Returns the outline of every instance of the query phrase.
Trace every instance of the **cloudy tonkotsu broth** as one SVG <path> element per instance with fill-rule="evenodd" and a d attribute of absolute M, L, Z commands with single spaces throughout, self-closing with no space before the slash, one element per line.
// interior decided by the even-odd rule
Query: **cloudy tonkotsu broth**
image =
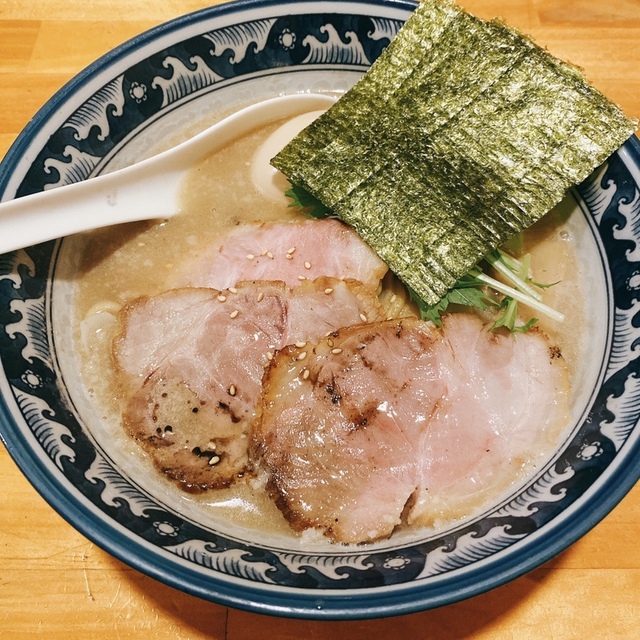
<path fill-rule="evenodd" d="M 115 314 L 124 303 L 142 295 L 154 295 L 166 290 L 178 265 L 196 256 L 237 224 L 255 221 L 288 220 L 301 215 L 292 210 L 284 198 L 280 204 L 266 200 L 252 184 L 249 166 L 254 152 L 278 125 L 271 125 L 242 138 L 194 167 L 187 179 L 184 190 L 184 213 L 167 221 L 131 224 L 107 229 L 69 240 L 82 254 L 76 285 L 75 301 L 76 333 L 82 376 L 91 398 L 105 422 L 110 441 L 103 447 L 118 450 L 113 459 L 125 459 L 132 470 L 140 469 L 141 484 L 150 487 L 162 487 L 173 503 L 184 501 L 205 521 L 220 518 L 240 525 L 294 535 L 276 508 L 262 490 L 253 490 L 241 481 L 231 489 L 214 491 L 198 496 L 183 494 L 155 470 L 143 451 L 124 433 L 120 423 L 122 403 L 114 377 L 111 344 L 115 328 Z M 524 235 L 524 246 L 533 253 L 533 266 L 537 280 L 544 282 L 561 282 L 545 294 L 545 300 L 568 316 L 563 327 L 543 326 L 561 347 L 571 371 L 576 370 L 580 350 L 575 329 L 582 323 L 583 305 L 574 303 L 563 309 L 562 300 L 581 300 L 575 245 L 570 225 L 565 224 L 565 216 L 560 208 Z"/>

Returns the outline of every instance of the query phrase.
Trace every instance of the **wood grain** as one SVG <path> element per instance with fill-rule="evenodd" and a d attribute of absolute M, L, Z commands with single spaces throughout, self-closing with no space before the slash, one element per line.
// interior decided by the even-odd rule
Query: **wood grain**
<path fill-rule="evenodd" d="M 120 563 L 78 533 L 48 506 L 22 475 L 4 448 L 0 451 L 0 637 L 11 639 L 126 638 L 183 639 L 318 639 L 421 638 L 427 640 L 473 639 L 564 640 L 587 637 L 632 639 L 640 636 L 640 489 L 638 485 L 604 521 L 557 558 L 514 582 L 477 597 L 440 609 L 381 621 L 318 622 L 280 619 L 239 611 L 196 599 L 159 583 Z M 212 3 L 194 0 L 0 0 L 0 158 L 38 108 L 77 72 L 116 45 L 155 25 Z M 629 0 L 463 0 L 464 7 L 484 18 L 500 15 L 560 57 L 583 68 L 590 80 L 631 115 L 640 116 L 640 1 Z"/>

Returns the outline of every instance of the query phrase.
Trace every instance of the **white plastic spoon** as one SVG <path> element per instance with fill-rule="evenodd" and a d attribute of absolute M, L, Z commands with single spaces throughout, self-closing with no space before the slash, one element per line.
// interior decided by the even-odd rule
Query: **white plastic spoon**
<path fill-rule="evenodd" d="M 242 109 L 175 147 L 131 166 L 101 176 L 0 203 L 0 254 L 74 233 L 126 222 L 170 217 L 181 212 L 181 185 L 184 175 L 198 160 L 251 130 L 277 120 L 307 112 L 326 109 L 335 102 L 335 97 L 319 94 L 291 94 L 263 101 Z"/>

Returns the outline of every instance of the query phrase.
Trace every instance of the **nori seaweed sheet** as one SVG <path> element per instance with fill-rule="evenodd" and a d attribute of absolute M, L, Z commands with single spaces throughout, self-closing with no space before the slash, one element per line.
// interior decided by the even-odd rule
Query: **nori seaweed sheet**
<path fill-rule="evenodd" d="M 500 20 L 485 22 L 467 13 L 451 0 L 424 0 L 370 70 L 330 109 L 288 144 L 271 162 L 293 183 L 303 187 L 354 229 L 425 302 L 433 305 L 463 276 L 489 252 L 539 219 L 562 199 L 570 187 L 583 180 L 634 132 L 636 123 L 588 83 L 578 70 L 560 61 Z"/>

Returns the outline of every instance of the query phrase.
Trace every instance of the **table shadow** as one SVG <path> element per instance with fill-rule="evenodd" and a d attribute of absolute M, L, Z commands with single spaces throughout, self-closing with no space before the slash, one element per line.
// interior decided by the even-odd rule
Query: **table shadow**
<path fill-rule="evenodd" d="M 271 640 L 311 639 L 359 640 L 384 639 L 457 640 L 487 631 L 503 617 L 524 604 L 537 591 L 543 588 L 558 565 L 566 561 L 566 556 L 572 552 L 570 548 L 541 567 L 507 584 L 466 600 L 432 610 L 395 617 L 367 620 L 330 621 L 281 618 L 233 609 L 197 598 L 152 579 L 114 559 L 122 576 L 142 597 L 153 603 L 160 617 L 165 617 L 190 637 L 232 640 L 254 640 L 267 637 Z"/>

